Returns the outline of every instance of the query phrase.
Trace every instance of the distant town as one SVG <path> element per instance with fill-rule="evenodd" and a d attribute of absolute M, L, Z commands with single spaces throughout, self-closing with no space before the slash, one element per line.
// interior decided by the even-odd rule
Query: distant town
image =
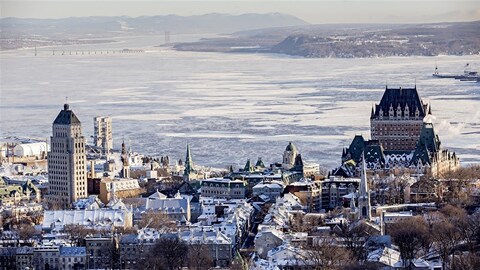
<path fill-rule="evenodd" d="M 213 170 L 195 162 L 195 149 L 185 140 L 185 157 L 176 161 L 167 156 L 150 156 L 135 152 L 123 137 L 112 129 L 112 118 L 106 115 L 93 118 L 94 137 L 88 140 L 83 134 L 88 125 L 83 117 L 74 113 L 76 107 L 65 103 L 52 123 L 52 132 L 46 140 L 25 140 L 18 138 L 3 138 L 0 144 L 0 233 L 0 269 L 272 269 L 480 269 L 480 165 L 461 166 L 461 157 L 441 143 L 441 136 L 429 119 L 438 108 L 433 108 L 420 97 L 417 88 L 393 88 L 386 86 L 381 100 L 372 100 L 370 119 L 370 136 L 355 135 L 349 146 L 337 151 L 342 153 L 337 168 L 323 169 L 323 165 L 304 161 L 295 141 L 286 141 L 284 149 L 278 149 L 278 161 L 267 165 L 261 158 L 244 160 L 245 166 L 239 169 Z M 113 139 L 122 141 L 121 149 L 113 149 Z"/>

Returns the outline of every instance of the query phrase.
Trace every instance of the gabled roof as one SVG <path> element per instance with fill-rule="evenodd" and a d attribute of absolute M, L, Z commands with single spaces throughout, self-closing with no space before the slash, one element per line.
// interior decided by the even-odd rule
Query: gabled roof
<path fill-rule="evenodd" d="M 60 112 L 54 121 L 53 124 L 62 125 L 81 124 L 80 120 L 77 117 L 69 107 L 69 105 L 68 104 L 64 104 L 64 109 L 60 111 Z"/>

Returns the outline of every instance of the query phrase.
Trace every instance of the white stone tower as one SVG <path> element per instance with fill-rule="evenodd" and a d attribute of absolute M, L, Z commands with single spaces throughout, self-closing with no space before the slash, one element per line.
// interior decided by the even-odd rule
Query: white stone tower
<path fill-rule="evenodd" d="M 73 202 L 77 201 L 78 199 L 87 197 L 87 189 L 85 143 L 85 139 L 82 134 L 81 123 L 67 103 L 53 122 L 51 141 L 51 150 L 48 154 L 48 166 L 49 194 L 46 196 L 48 201 L 58 206 L 66 208 L 71 206 Z"/>
<path fill-rule="evenodd" d="M 123 140 L 122 145 L 121 159 L 122 165 L 122 169 L 120 172 L 120 177 L 123 178 L 130 178 L 130 167 L 129 154 L 126 149 L 125 143 Z"/>
<path fill-rule="evenodd" d="M 284 152 L 283 157 L 282 168 L 288 170 L 292 168 L 294 166 L 296 157 L 298 155 L 298 151 L 295 145 L 291 142 L 289 142 Z"/>

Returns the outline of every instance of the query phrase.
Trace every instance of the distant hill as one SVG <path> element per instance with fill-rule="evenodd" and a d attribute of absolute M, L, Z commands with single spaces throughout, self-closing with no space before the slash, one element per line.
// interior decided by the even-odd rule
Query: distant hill
<path fill-rule="evenodd" d="M 53 38 L 75 38 L 88 36 L 89 37 L 107 37 L 122 34 L 128 35 L 133 34 L 163 33 L 168 30 L 173 34 L 220 33 L 229 33 L 246 30 L 276 27 L 281 27 L 299 25 L 306 25 L 306 22 L 296 17 L 289 15 L 277 13 L 231 15 L 225 14 L 213 13 L 204 15 L 192 16 L 182 16 L 172 15 L 132 17 L 121 16 L 113 17 L 80 17 L 57 19 L 39 19 L 5 18 L 0 19 L 2 38 L 35 35 L 45 36 Z"/>
<path fill-rule="evenodd" d="M 263 29 L 237 32 L 227 38 L 208 39 L 193 43 L 176 44 L 177 50 L 232 52 L 258 52 L 277 53 L 308 57 L 339 57 L 343 58 L 360 57 L 409 56 L 415 55 L 422 56 L 433 56 L 442 54 L 451 55 L 463 55 L 480 54 L 480 21 L 472 22 L 417 24 L 362 24 L 310 25 Z"/>

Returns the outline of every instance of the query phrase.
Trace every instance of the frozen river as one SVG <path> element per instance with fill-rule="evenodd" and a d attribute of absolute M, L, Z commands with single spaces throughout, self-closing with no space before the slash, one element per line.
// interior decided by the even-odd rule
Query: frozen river
<path fill-rule="evenodd" d="M 421 97 L 432 105 L 436 130 L 444 147 L 457 152 L 464 163 L 480 162 L 480 84 L 449 79 L 435 79 L 431 75 L 437 63 L 440 72 L 461 73 L 467 61 L 475 68 L 480 68 L 480 56 L 455 57 L 451 56 L 362 59 L 309 59 L 267 54 L 235 54 L 180 52 L 156 46 L 158 37 L 128 39 L 122 43 L 55 48 L 57 53 L 52 56 L 52 48 L 41 48 L 35 58 L 32 49 L 1 53 L 1 70 L 0 137 L 15 136 L 50 137 L 52 121 L 62 108 L 66 95 L 72 108 L 82 122 L 84 133 L 89 139 L 93 132 L 93 117 L 97 115 L 113 117 L 114 145 L 118 148 L 123 138 L 131 143 L 132 150 L 155 156 L 169 155 L 171 160 L 184 158 L 186 143 L 191 145 L 194 162 L 203 165 L 226 168 L 230 164 L 243 167 L 248 157 L 254 161 L 261 156 L 266 163 L 279 161 L 286 145 L 291 141 L 297 145 L 304 159 L 319 162 L 321 166 L 329 168 L 339 165 L 342 147 L 349 145 L 354 135 L 359 133 L 369 138 L 369 118 L 372 105 L 380 101 L 386 82 L 392 87 L 413 87 L 415 83 Z M 145 49 L 144 53 L 128 54 L 105 54 L 105 49 Z M 70 51 L 96 50 L 98 54 L 68 55 Z M 65 56 L 58 53 L 65 50 Z"/>

